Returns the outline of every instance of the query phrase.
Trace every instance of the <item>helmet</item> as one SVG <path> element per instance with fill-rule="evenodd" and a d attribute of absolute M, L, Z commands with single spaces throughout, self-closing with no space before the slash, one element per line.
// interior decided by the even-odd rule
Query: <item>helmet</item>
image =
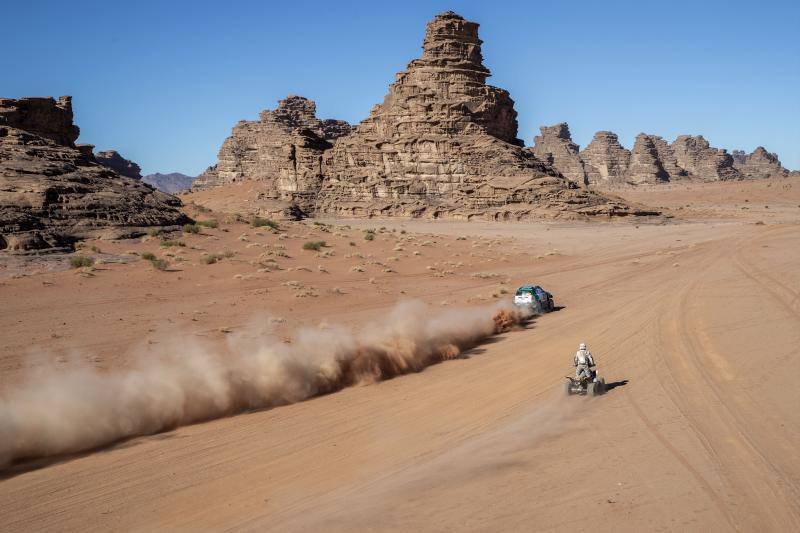
<path fill-rule="evenodd" d="M 580 343 L 579 348 L 579 350 L 586 350 L 586 344 L 584 343 Z"/>

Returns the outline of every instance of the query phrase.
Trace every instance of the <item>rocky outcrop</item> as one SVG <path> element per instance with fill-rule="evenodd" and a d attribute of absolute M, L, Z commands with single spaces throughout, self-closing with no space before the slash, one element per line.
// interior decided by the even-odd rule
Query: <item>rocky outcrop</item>
<path fill-rule="evenodd" d="M 777 154 L 768 152 L 764 147 L 759 146 L 750 154 L 746 154 L 744 151 L 734 150 L 732 155 L 733 165 L 744 178 L 760 179 L 780 176 L 780 177 L 789 175 L 789 171 L 782 166 Z"/>
<path fill-rule="evenodd" d="M 190 189 L 195 179 L 194 177 L 175 172 L 166 174 L 160 173 L 149 174 L 143 177 L 142 181 L 164 192 L 171 194 Z"/>
<path fill-rule="evenodd" d="M 631 153 L 630 164 L 625 175 L 625 182 L 632 184 L 639 184 L 665 182 L 670 180 L 670 173 L 664 168 L 654 136 L 641 133 L 636 138 L 633 149 Z"/>
<path fill-rule="evenodd" d="M 683 169 L 693 178 L 705 181 L 714 181 L 736 179 L 740 177 L 739 173 L 733 166 L 733 158 L 726 150 L 713 148 L 703 136 L 697 136 L 681 135 L 670 145 L 675 155 L 678 165 Z"/>
<path fill-rule="evenodd" d="M 179 210 L 180 201 L 176 198 L 157 191 L 137 180 L 121 176 L 112 170 L 97 163 L 91 156 L 91 150 L 79 149 L 74 145 L 79 129 L 71 123 L 72 111 L 69 97 L 62 97 L 57 101 L 51 98 L 0 99 L 0 216 L 0 249 L 18 251 L 52 248 L 68 248 L 78 239 L 90 236 L 123 236 L 141 233 L 146 226 L 168 226 L 181 224 L 190 220 Z"/>
<path fill-rule="evenodd" d="M 662 137 L 642 133 L 637 136 L 631 154 L 630 163 L 625 176 L 625 182 L 631 184 L 651 184 L 672 181 L 686 177 L 688 173 L 679 166 L 675 154 L 669 144 Z"/>
<path fill-rule="evenodd" d="M 626 174 L 631 161 L 631 152 L 621 145 L 616 134 L 609 131 L 600 131 L 595 134 L 592 140 L 579 155 L 583 162 L 586 175 L 586 183 L 590 185 L 611 186 L 624 183 Z"/>
<path fill-rule="evenodd" d="M 325 155 L 325 175 L 316 206 L 317 212 L 348 216 L 411 216 L 498 219 L 519 219 L 540 216 L 567 217 L 627 214 L 634 212 L 628 206 L 580 188 L 524 148 L 517 136 L 517 116 L 508 91 L 485 84 L 490 72 L 483 64 L 477 24 L 466 20 L 451 11 L 439 15 L 428 24 L 421 57 L 410 62 L 406 71 L 399 73 L 385 98 L 351 134 L 338 139 Z"/>
<path fill-rule="evenodd" d="M 266 199 L 298 206 L 301 210 L 311 212 L 323 178 L 323 153 L 332 146 L 330 141 L 348 134 L 351 128 L 346 122 L 335 120 L 320 121 L 316 116 L 316 105 L 312 100 L 298 96 L 290 96 L 279 102 L 277 109 L 263 111 L 258 121 L 241 121 L 232 129 L 232 134 L 222 145 L 215 168 L 210 168 L 195 180 L 193 188 L 198 190 L 223 184 L 246 180 L 259 181 L 267 183 Z"/>
<path fill-rule="evenodd" d="M 579 146 L 572 142 L 571 135 L 567 123 L 561 123 L 550 127 L 544 126 L 540 127 L 541 134 L 534 138 L 533 154 L 539 159 L 552 166 L 567 178 L 574 182 L 582 184 L 586 183 L 586 173 L 583 162 L 579 154 Z"/>
<path fill-rule="evenodd" d="M 16 99 L 0 98 L 0 126 L 6 126 L 30 132 L 35 132 L 39 136 L 61 145 L 74 148 L 80 131 L 78 127 L 73 124 L 73 116 L 71 100 L 71 96 L 63 96 L 56 100 L 50 97 L 32 97 Z"/>
<path fill-rule="evenodd" d="M 117 172 L 118 174 L 135 179 L 142 179 L 141 168 L 135 163 L 123 157 L 116 150 L 108 150 L 96 153 L 95 158 L 97 162 Z"/>

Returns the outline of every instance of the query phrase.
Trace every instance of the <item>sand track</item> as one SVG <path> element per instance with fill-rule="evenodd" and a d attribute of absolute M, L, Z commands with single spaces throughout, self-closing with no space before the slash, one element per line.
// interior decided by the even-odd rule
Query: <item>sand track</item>
<path fill-rule="evenodd" d="M 555 292 L 561 311 L 537 318 L 524 330 L 509 332 L 471 351 L 467 357 L 378 384 L 352 388 L 293 405 L 197 424 L 34 468 L 12 469 L 0 483 L 0 513 L 6 531 L 192 530 L 351 531 L 355 530 L 476 531 L 582 530 L 605 531 L 800 531 L 800 390 L 795 379 L 800 341 L 800 230 L 795 222 L 758 226 L 749 221 L 713 221 L 648 227 L 557 225 L 553 226 L 438 224 L 428 230 L 454 235 L 472 229 L 495 233 L 537 253 L 547 240 L 557 244 L 562 255 L 536 264 L 523 254 L 501 264 L 476 265 L 473 270 L 497 271 L 517 282 L 540 281 Z M 577 342 L 588 341 L 612 390 L 600 399 L 562 398 L 559 390 Z M 423 285 L 433 301 L 487 290 L 497 282 L 466 278 Z M 401 272 L 389 294 L 430 281 L 421 273 Z M 378 313 L 393 303 L 392 297 L 363 298 L 363 314 Z M 305 321 L 329 317 L 317 308 L 296 316 Z M 331 302 L 342 319 L 348 305 Z M 197 298 L 214 293 L 209 286 Z"/>

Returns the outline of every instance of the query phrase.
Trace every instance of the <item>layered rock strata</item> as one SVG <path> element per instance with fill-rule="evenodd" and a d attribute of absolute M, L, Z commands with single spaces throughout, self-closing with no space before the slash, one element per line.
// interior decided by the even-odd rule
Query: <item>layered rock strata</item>
<path fill-rule="evenodd" d="M 702 136 L 680 135 L 671 145 L 679 166 L 694 178 L 705 181 L 714 181 L 736 179 L 740 177 L 739 172 L 734 168 L 732 156 L 723 149 L 712 148 L 707 140 Z"/>
<path fill-rule="evenodd" d="M 296 96 L 290 96 L 280 102 L 275 110 L 266 110 L 261 113 L 258 121 L 241 121 L 233 128 L 231 136 L 223 143 L 218 155 L 218 164 L 208 169 L 195 180 L 192 188 L 199 190 L 223 184 L 246 180 L 258 181 L 266 183 L 264 198 L 296 206 L 305 212 L 313 212 L 315 200 L 323 179 L 323 153 L 332 147 L 331 141 L 350 132 L 351 126 L 342 120 L 319 120 L 316 116 L 316 104 L 307 98 Z"/>
<path fill-rule="evenodd" d="M 78 239 L 90 236 L 122 236 L 142 233 L 146 226 L 174 226 L 190 220 L 179 210 L 180 200 L 156 190 L 138 180 L 124 177 L 94 161 L 90 150 L 80 149 L 74 145 L 80 130 L 72 124 L 72 109 L 69 97 L 63 97 L 56 101 L 51 98 L 0 99 L 0 249 L 15 251 L 68 248 Z"/>
<path fill-rule="evenodd" d="M 743 151 L 735 150 L 732 155 L 733 165 L 745 178 L 760 179 L 771 177 L 780 177 L 789 175 L 789 171 L 782 166 L 777 154 L 768 152 L 764 147 L 758 146 L 751 154 L 747 154 Z"/>
<path fill-rule="evenodd" d="M 567 123 L 562 123 L 548 127 L 543 125 L 540 129 L 540 135 L 534 138 L 533 154 L 539 159 L 552 166 L 568 179 L 581 184 L 586 183 L 586 173 L 583 162 L 579 154 L 579 146 L 572 141 L 570 132 Z"/>
<path fill-rule="evenodd" d="M 316 206 L 318 212 L 347 216 L 412 216 L 499 219 L 518 219 L 536 216 L 565 216 L 629 214 L 633 211 L 625 205 L 579 188 L 523 147 L 517 136 L 516 113 L 508 91 L 485 84 L 490 71 L 483 65 L 477 24 L 466 20 L 451 11 L 439 15 L 428 24 L 421 58 L 413 60 L 405 71 L 398 74 L 386 97 L 352 133 L 337 140 L 325 157 L 325 175 Z"/>
<path fill-rule="evenodd" d="M 138 179 L 142 179 L 141 170 L 138 164 L 121 156 L 116 150 L 108 150 L 96 153 L 95 158 L 97 162 L 113 170 L 123 176 Z"/>
<path fill-rule="evenodd" d="M 600 131 L 595 134 L 592 140 L 579 155 L 583 162 L 586 175 L 585 182 L 590 185 L 617 185 L 625 182 L 627 172 L 631 158 L 631 152 L 620 144 L 617 135 L 609 131 Z"/>

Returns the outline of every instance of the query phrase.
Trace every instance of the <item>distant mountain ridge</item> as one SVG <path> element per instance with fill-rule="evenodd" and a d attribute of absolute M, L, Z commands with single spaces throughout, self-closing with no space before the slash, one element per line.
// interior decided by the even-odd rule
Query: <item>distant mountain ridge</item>
<path fill-rule="evenodd" d="M 158 173 L 149 174 L 143 177 L 142 181 L 164 192 L 172 194 L 191 188 L 196 177 L 176 172 L 164 174 Z"/>

